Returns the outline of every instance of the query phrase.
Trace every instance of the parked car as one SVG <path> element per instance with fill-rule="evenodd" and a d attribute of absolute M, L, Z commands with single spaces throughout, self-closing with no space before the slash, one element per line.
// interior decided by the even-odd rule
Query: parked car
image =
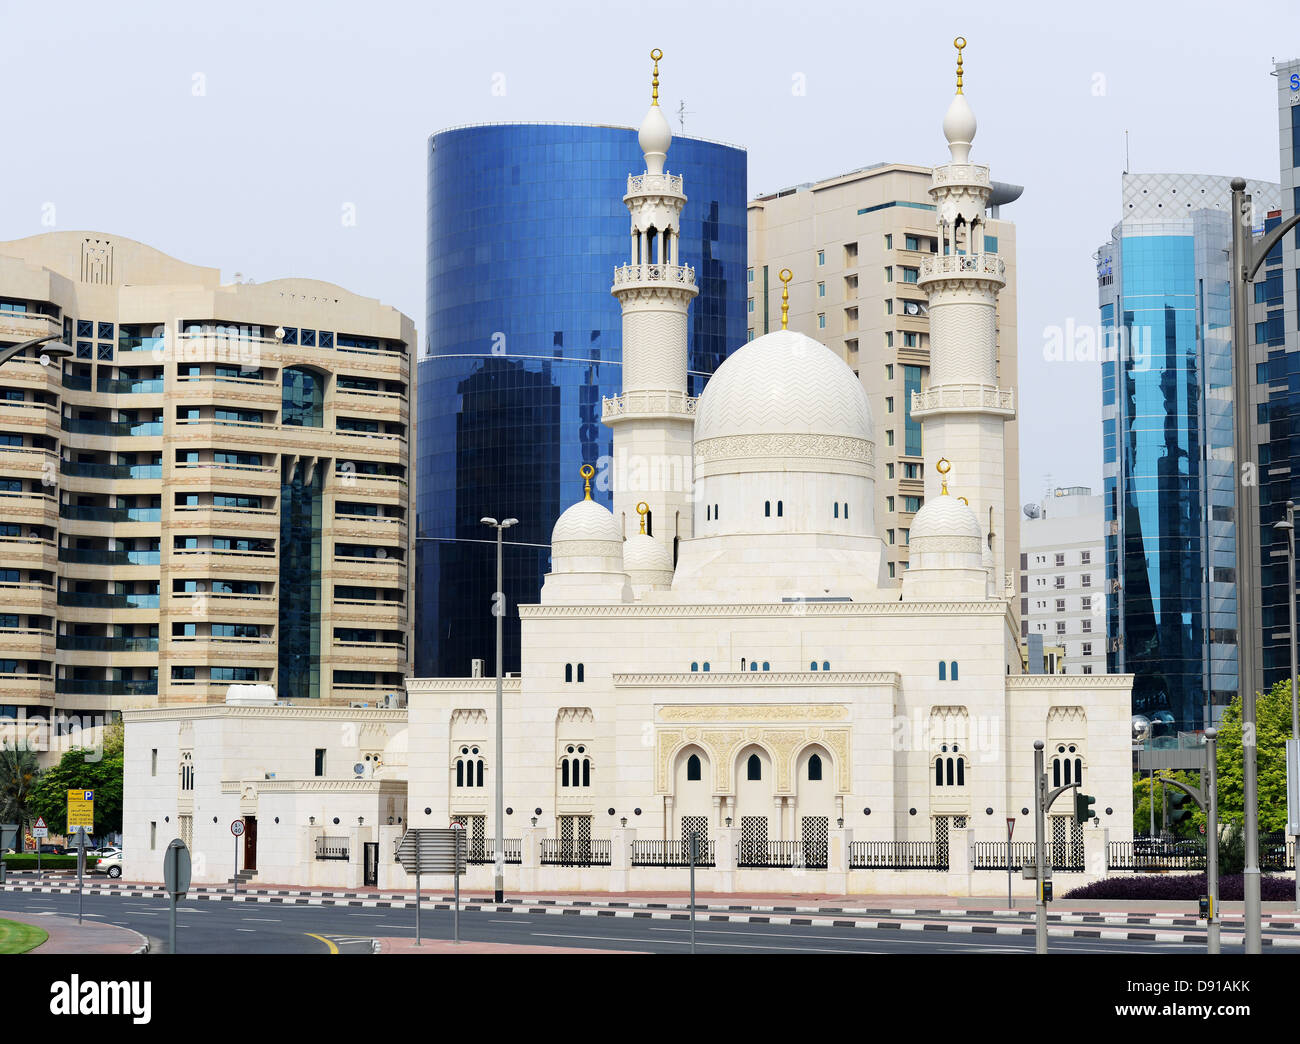
<path fill-rule="evenodd" d="M 100 856 L 97 863 L 92 868 L 92 872 L 102 872 L 110 878 L 120 878 L 122 874 L 122 855 L 120 849 L 106 850 L 106 853 Z"/>
<path fill-rule="evenodd" d="M 64 855 L 69 853 L 64 845 L 56 844 L 40 844 L 38 850 L 41 855 Z"/>

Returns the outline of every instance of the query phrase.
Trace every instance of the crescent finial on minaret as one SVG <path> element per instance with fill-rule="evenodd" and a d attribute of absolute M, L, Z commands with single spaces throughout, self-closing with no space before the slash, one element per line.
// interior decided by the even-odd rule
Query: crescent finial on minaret
<path fill-rule="evenodd" d="M 962 51 L 966 45 L 965 37 L 959 36 L 954 39 L 954 45 L 957 50 L 956 94 L 963 94 L 963 66 Z"/>
<path fill-rule="evenodd" d="M 636 510 L 640 518 L 640 534 L 646 534 L 646 515 L 651 510 L 647 502 L 641 501 L 636 506 Z"/>
<path fill-rule="evenodd" d="M 659 79 L 658 62 L 662 59 L 663 53 L 660 49 L 656 48 L 649 53 L 654 63 L 653 69 L 652 88 L 652 105 L 658 106 L 658 93 Z"/>
<path fill-rule="evenodd" d="M 943 477 L 942 482 L 941 495 L 948 495 L 948 488 L 946 476 L 951 469 L 951 464 L 947 458 L 941 457 L 936 464 L 936 471 Z"/>
<path fill-rule="evenodd" d="M 589 501 L 592 499 L 591 494 L 591 478 L 595 475 L 595 470 L 593 466 L 589 464 L 584 464 L 580 469 L 580 476 L 585 480 L 585 494 L 584 499 Z"/>
<path fill-rule="evenodd" d="M 787 330 L 789 303 L 788 285 L 793 277 L 792 272 L 787 268 L 783 268 L 780 272 L 778 277 L 783 284 L 782 294 L 781 315 L 781 326 L 782 330 Z"/>

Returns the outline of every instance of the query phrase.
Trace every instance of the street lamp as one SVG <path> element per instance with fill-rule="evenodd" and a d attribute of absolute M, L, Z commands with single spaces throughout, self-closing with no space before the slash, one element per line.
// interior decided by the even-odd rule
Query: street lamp
<path fill-rule="evenodd" d="M 1259 538 L 1257 489 L 1252 430 L 1253 413 L 1249 405 L 1254 378 L 1247 313 L 1251 282 L 1270 252 L 1300 220 L 1300 213 L 1290 216 L 1255 240 L 1253 236 L 1253 206 L 1243 178 L 1237 177 L 1230 182 L 1232 215 L 1231 292 L 1235 463 L 1238 471 L 1236 489 L 1236 536 L 1238 667 L 1243 737 L 1243 812 L 1246 853 L 1243 871 L 1244 927 L 1244 952 L 1261 954 L 1261 894 L 1259 863 L 1256 716 L 1257 669 L 1255 644 L 1259 636 L 1254 598 L 1259 578 L 1256 542 Z"/>
<path fill-rule="evenodd" d="M 496 667 L 495 752 L 496 756 L 495 789 L 495 830 L 494 879 L 495 903 L 504 902 L 504 815 L 503 778 L 504 756 L 503 727 L 503 619 L 505 611 L 503 585 L 503 531 L 519 523 L 517 519 L 509 518 L 499 522 L 493 517 L 482 517 L 479 522 L 496 530 L 496 548 L 497 583 L 492 603 L 492 611 L 496 618 Z"/>
<path fill-rule="evenodd" d="M 1297 692 L 1298 663 L 1297 652 L 1295 532 L 1295 503 L 1289 499 L 1286 503 L 1286 519 L 1274 524 L 1274 529 L 1284 531 L 1287 538 L 1290 671 L 1292 710 L 1292 740 L 1290 745 L 1296 751 L 1287 759 L 1288 773 L 1296 772 L 1300 753 L 1300 696 Z M 1296 881 L 1296 909 L 1300 912 L 1300 873 Z M 1300 817 L 1300 809 L 1292 809 L 1288 801 L 1288 807 L 1291 815 Z M 1288 778 L 1288 794 L 1293 783 Z M 1295 824 L 1288 824 L 1293 830 Z"/>
<path fill-rule="evenodd" d="M 72 349 L 61 342 L 62 334 L 52 334 L 44 337 L 29 340 L 0 350 L 0 365 L 21 354 L 27 349 L 42 345 L 49 344 L 48 348 L 40 355 L 39 360 L 42 366 L 47 366 L 54 360 L 69 357 L 73 354 Z"/>

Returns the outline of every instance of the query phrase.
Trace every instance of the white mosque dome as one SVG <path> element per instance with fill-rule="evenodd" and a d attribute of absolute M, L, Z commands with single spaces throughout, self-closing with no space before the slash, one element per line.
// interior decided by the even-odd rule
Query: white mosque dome
<path fill-rule="evenodd" d="M 552 548 L 557 553 L 563 553 L 563 549 L 554 546 L 566 543 L 595 541 L 621 543 L 622 536 L 618 522 L 607 508 L 592 500 L 585 499 L 572 505 L 561 514 L 552 531 Z"/>
<path fill-rule="evenodd" d="M 969 147 L 976 135 L 977 123 L 974 113 L 964 95 L 959 93 L 955 95 L 945 115 L 942 126 L 945 137 L 950 147 L 964 148 L 960 157 L 954 148 L 953 157 L 955 162 L 965 162 L 969 155 Z"/>
<path fill-rule="evenodd" d="M 637 533 L 628 538 L 623 545 L 623 559 L 625 571 L 630 575 L 634 573 L 670 573 L 674 570 L 671 554 L 665 545 L 655 538 L 643 533 Z"/>
<path fill-rule="evenodd" d="M 977 551 L 980 540 L 980 528 L 973 511 L 958 498 L 944 493 L 927 501 L 915 515 L 910 528 L 910 541 L 914 546 L 917 540 L 933 538 L 970 538 L 975 542 L 971 549 Z"/>
<path fill-rule="evenodd" d="M 650 108 L 639 129 L 638 142 L 647 160 L 647 172 L 652 173 L 661 173 L 672 138 L 670 126 L 660 106 L 656 103 Z"/>
<path fill-rule="evenodd" d="M 710 439 L 735 436 L 776 435 L 836 436 L 874 442 L 874 429 L 868 399 L 860 381 L 847 364 L 823 344 L 794 331 L 784 330 L 765 335 L 743 346 L 726 359 L 710 379 L 697 404 L 695 428 L 696 445 Z"/>

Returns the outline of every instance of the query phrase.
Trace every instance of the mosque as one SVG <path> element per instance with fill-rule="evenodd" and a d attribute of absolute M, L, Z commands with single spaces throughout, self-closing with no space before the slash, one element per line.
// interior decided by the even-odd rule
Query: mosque
<path fill-rule="evenodd" d="M 351 850 L 349 884 L 371 880 L 371 850 L 380 887 L 406 882 L 385 853 L 404 829 L 464 824 L 480 887 L 494 868 L 498 777 L 509 887 L 652 887 L 637 868 L 679 865 L 682 839 L 694 835 L 727 889 L 803 887 L 779 874 L 840 871 L 835 888 L 871 890 L 852 870 L 970 870 L 979 843 L 1033 839 L 1033 744 L 1043 741 L 1050 785 L 1077 782 L 1096 799 L 1094 821 L 1075 823 L 1072 802 L 1059 801 L 1048 821 L 1058 866 L 1082 862 L 1084 848 L 1131 837 L 1130 676 L 1024 674 L 1011 604 L 1014 563 L 1003 561 L 1004 425 L 1015 416 L 1015 392 L 999 376 L 994 307 L 1005 281 L 1003 260 L 983 248 L 990 170 L 970 160 L 977 120 L 962 90 L 959 50 L 957 91 L 941 124 L 952 158 L 932 172 L 938 251 L 922 260 L 919 283 L 930 299 L 930 379 L 911 404 L 924 429 L 925 500 L 910 529 L 910 566 L 899 583 L 886 577 L 884 547 L 873 517 L 877 429 L 862 382 L 831 349 L 786 327 L 738 346 L 695 399 L 687 393 L 687 319 L 697 289 L 691 259 L 680 256 L 679 227 L 689 188 L 668 166 L 673 136 L 658 102 L 658 51 L 651 107 L 639 130 L 646 169 L 628 176 L 629 260 L 612 274 L 623 315 L 623 393 L 602 403 L 626 483 L 614 486 L 612 512 L 588 496 L 565 509 L 553 526 L 550 567 L 537 605 L 521 605 L 522 672 L 502 680 L 504 714 L 496 721 L 496 677 L 409 678 L 405 711 L 251 707 L 161 709 L 128 715 L 128 850 L 149 858 L 142 817 L 156 830 L 178 806 L 174 780 L 151 777 L 146 758 L 220 762 L 199 775 L 210 794 L 190 794 L 214 852 L 229 850 L 223 815 L 262 822 L 263 858 L 281 863 L 262 879 L 329 883 L 325 852 Z M 980 892 L 969 880 L 945 890 Z"/>

